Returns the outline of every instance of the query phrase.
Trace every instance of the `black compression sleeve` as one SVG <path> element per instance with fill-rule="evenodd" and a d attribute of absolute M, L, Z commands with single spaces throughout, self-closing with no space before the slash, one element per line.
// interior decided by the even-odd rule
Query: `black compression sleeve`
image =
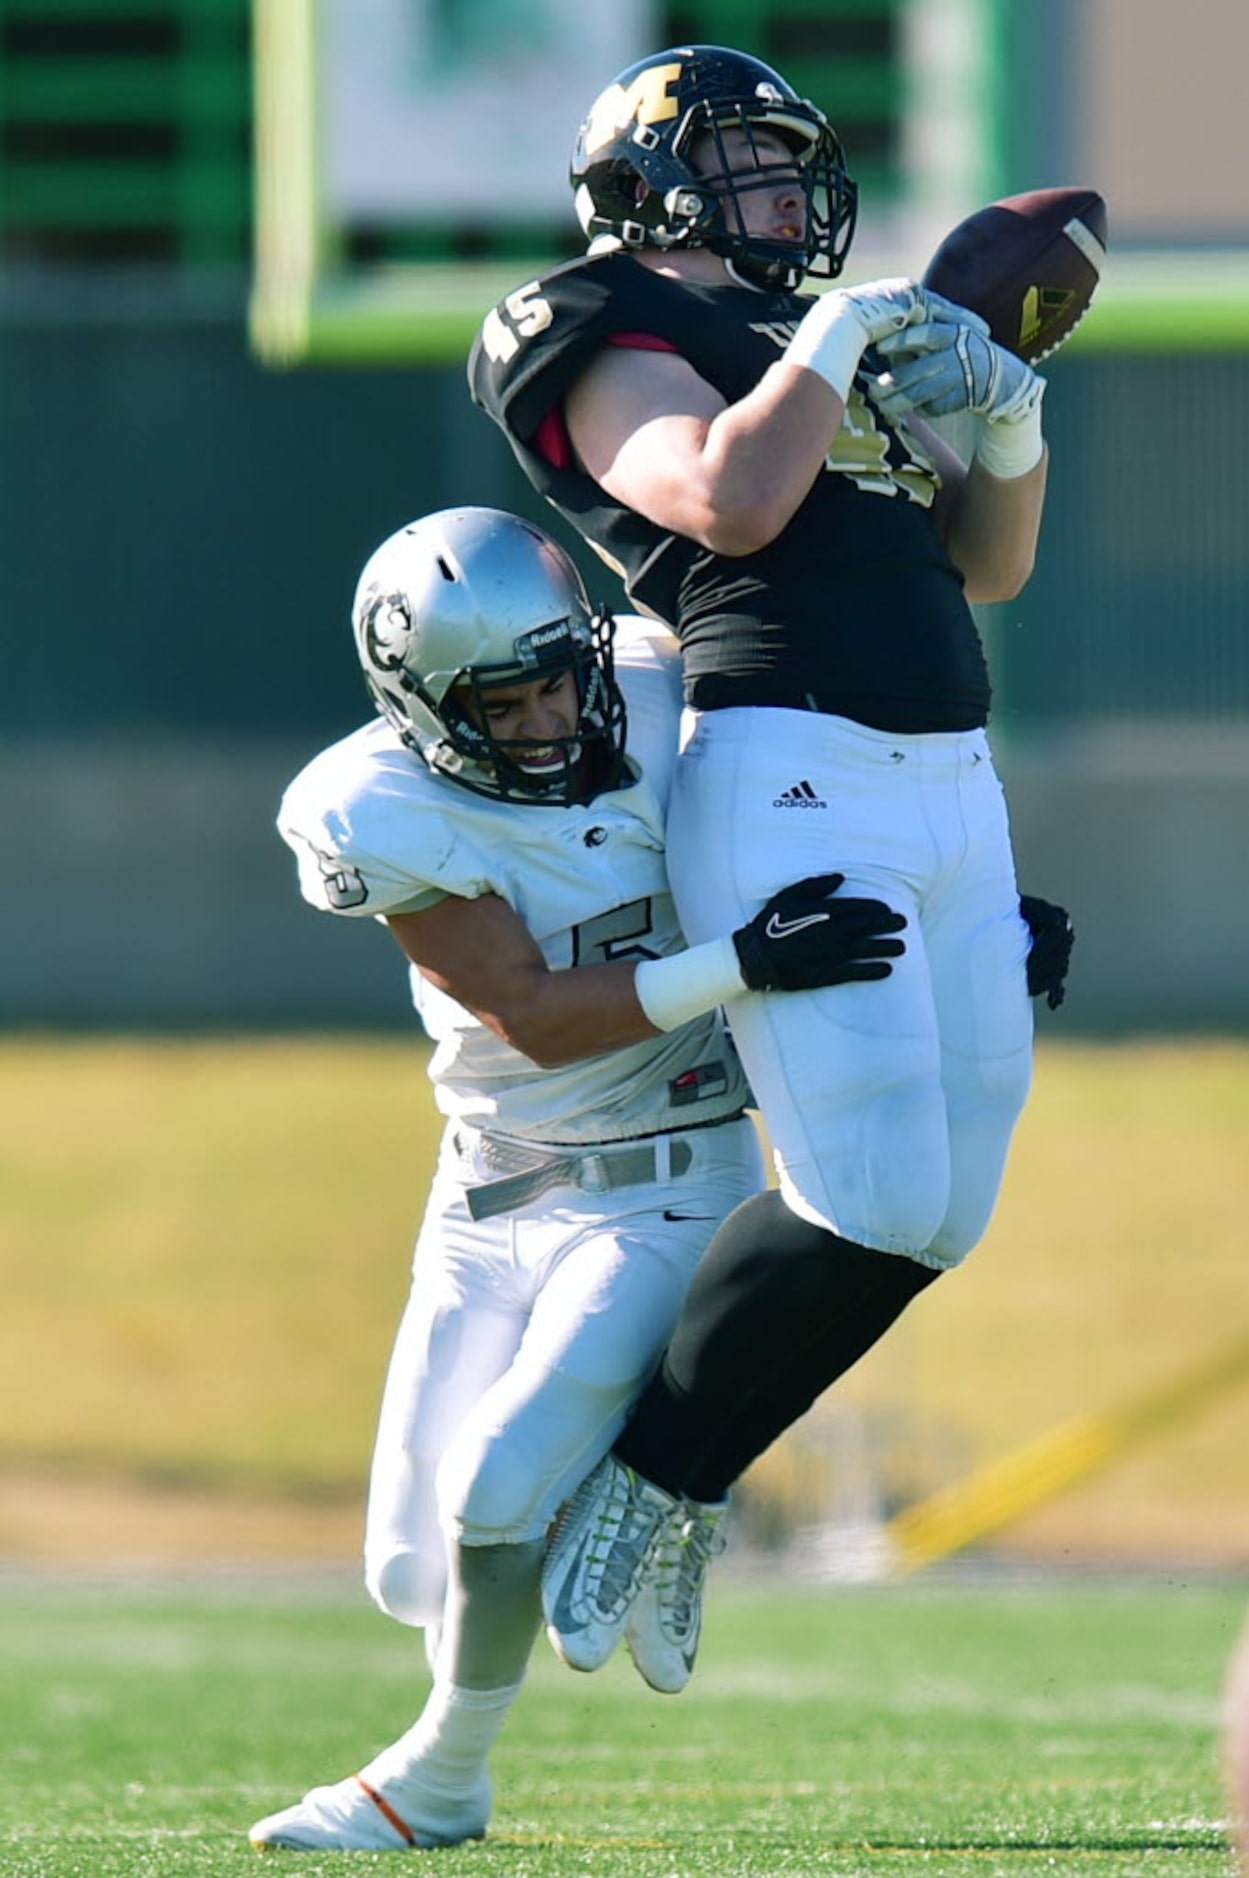
<path fill-rule="evenodd" d="M 615 1448 L 619 1458 L 665 1489 L 707 1501 L 720 1500 L 733 1480 L 833 1382 L 866 1352 L 936 1273 L 907 1259 L 860 1246 L 800 1219 L 774 1190 L 743 1203 L 718 1230 L 695 1275 L 682 1313 L 658 1373 L 644 1392 Z"/>

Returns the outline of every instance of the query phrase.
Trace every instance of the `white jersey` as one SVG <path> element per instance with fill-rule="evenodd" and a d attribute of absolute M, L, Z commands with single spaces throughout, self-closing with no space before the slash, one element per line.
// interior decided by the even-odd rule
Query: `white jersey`
<path fill-rule="evenodd" d="M 625 617 L 616 622 L 615 671 L 628 707 L 628 753 L 635 780 L 584 805 L 560 808 L 481 797 L 431 770 L 380 717 L 327 749 L 294 778 L 281 803 L 278 829 L 298 857 L 301 891 L 311 905 L 340 915 L 378 918 L 435 904 L 443 897 L 498 894 L 522 917 L 552 969 L 668 955 L 685 947 L 670 894 L 664 856 L 664 830 L 681 713 L 679 654 L 668 633 L 644 620 Z M 558 1068 L 540 1068 L 411 968 L 413 1002 L 435 1047 L 429 1072 L 442 1113 L 492 1133 L 562 1145 L 615 1140 L 686 1127 L 736 1114 L 749 1098 L 742 1072 L 718 1013 L 620 1050 Z"/>

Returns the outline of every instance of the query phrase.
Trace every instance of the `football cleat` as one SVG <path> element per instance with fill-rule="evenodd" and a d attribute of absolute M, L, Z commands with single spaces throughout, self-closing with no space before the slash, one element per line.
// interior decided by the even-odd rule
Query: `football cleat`
<path fill-rule="evenodd" d="M 332 1785 L 313 1789 L 298 1803 L 257 1821 L 249 1830 L 250 1843 L 258 1852 L 276 1848 L 298 1851 L 326 1851 L 397 1852 L 450 1846 L 484 1838 L 491 1808 L 491 1787 L 485 1774 L 470 1794 L 451 1796 L 407 1782 L 401 1790 L 392 1782 L 389 1796 L 356 1775 Z"/>
<path fill-rule="evenodd" d="M 543 1606 L 549 1638 L 558 1656 L 571 1668 L 592 1672 L 607 1660 L 622 1636 L 629 1609 L 641 1586 L 652 1544 L 682 1503 L 662 1489 L 651 1484 L 609 1453 L 581 1484 L 557 1520 L 549 1542 L 542 1575 Z"/>
<path fill-rule="evenodd" d="M 703 1591 L 708 1566 L 726 1547 L 723 1519 L 728 1509 L 728 1500 L 718 1504 L 687 1503 L 676 1507 L 653 1550 L 640 1593 L 628 1613 L 624 1632 L 632 1660 L 645 1681 L 659 1693 L 680 1693 L 692 1676 L 701 1632 Z"/>

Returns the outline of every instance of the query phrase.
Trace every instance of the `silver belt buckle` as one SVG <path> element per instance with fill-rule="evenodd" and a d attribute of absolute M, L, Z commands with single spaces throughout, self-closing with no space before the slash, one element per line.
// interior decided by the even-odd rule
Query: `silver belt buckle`
<path fill-rule="evenodd" d="M 478 1220 L 518 1209 L 556 1185 L 569 1184 L 586 1193 L 597 1195 L 627 1185 L 641 1185 L 678 1178 L 689 1170 L 695 1156 L 689 1142 L 678 1139 L 666 1144 L 662 1160 L 657 1141 L 603 1148 L 586 1153 L 544 1156 L 495 1143 L 486 1137 L 481 1148 L 485 1164 L 512 1169 L 508 1174 L 464 1187 L 470 1217 Z"/>
<path fill-rule="evenodd" d="M 578 1158 L 578 1186 L 585 1192 L 597 1194 L 606 1191 L 608 1187 L 607 1171 L 604 1165 L 604 1158 L 601 1154 L 593 1153 Z"/>

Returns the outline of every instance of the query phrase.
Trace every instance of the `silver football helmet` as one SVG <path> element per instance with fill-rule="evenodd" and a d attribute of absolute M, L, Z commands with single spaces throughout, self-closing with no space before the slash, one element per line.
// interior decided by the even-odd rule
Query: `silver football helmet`
<path fill-rule="evenodd" d="M 357 650 L 375 705 L 406 743 L 442 774 L 477 793 L 509 800 L 563 805 L 616 786 L 623 773 L 626 713 L 612 667 L 613 620 L 605 608 L 593 613 L 579 572 L 566 552 L 542 530 L 517 516 L 487 507 L 437 511 L 400 529 L 377 548 L 361 572 L 352 612 Z M 526 768 L 521 759 L 533 747 L 493 736 L 482 701 L 492 687 L 513 686 L 567 671 L 575 674 L 580 709 L 575 733 L 542 746 L 562 755 L 562 763 Z"/>

